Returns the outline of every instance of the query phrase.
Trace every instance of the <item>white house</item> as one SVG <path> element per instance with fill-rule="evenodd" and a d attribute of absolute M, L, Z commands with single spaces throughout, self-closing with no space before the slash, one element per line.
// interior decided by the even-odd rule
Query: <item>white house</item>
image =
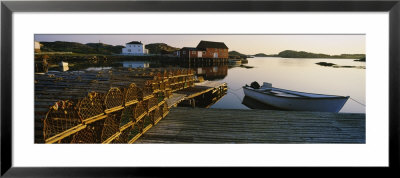
<path fill-rule="evenodd" d="M 140 42 L 142 41 L 131 41 L 133 42 L 126 43 L 126 47 L 122 49 L 122 54 L 126 55 L 130 55 L 141 56 L 145 54 L 147 54 L 147 49 L 144 49 L 144 45 Z"/>
<path fill-rule="evenodd" d="M 34 51 L 37 52 L 35 53 L 40 52 L 40 42 L 36 41 L 34 41 Z"/>

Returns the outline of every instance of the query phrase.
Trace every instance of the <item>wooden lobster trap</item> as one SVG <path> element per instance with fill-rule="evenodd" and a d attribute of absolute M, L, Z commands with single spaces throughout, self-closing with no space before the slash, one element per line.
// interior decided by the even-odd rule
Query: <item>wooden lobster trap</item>
<path fill-rule="evenodd" d="M 122 109 L 123 109 L 124 103 L 124 95 L 120 89 L 115 87 L 112 87 L 105 96 L 104 102 L 105 110 L 104 112 L 106 113 L 110 113 L 118 111 Z"/>
<path fill-rule="evenodd" d="M 153 97 L 154 89 L 153 91 L 152 84 L 153 82 L 151 80 L 147 80 L 145 83 L 145 84 L 141 91 L 143 93 L 141 93 L 142 95 L 142 99 L 140 100 L 146 100 L 152 97 Z"/>
<path fill-rule="evenodd" d="M 157 106 L 154 110 L 149 113 L 149 117 L 153 125 L 156 125 L 163 117 L 163 112 L 162 107 L 158 106 Z"/>
<path fill-rule="evenodd" d="M 188 72 L 180 70 L 165 70 L 157 69 L 153 71 L 149 69 L 131 70 L 112 70 L 97 72 L 57 73 L 46 76 L 38 76 L 37 81 L 35 77 L 35 90 L 38 94 L 34 104 L 40 109 L 44 109 L 45 116 L 41 116 L 43 125 L 39 131 L 43 136 L 45 143 L 131 143 L 152 126 L 156 124 L 160 119 L 164 117 L 168 110 L 165 100 L 172 93 L 172 88 L 179 89 L 184 87 L 182 81 Z M 43 108 L 47 103 L 51 104 L 50 110 Z M 56 96 L 63 99 L 59 101 L 52 99 Z M 35 114 L 40 115 L 39 111 L 35 110 Z M 85 96 L 88 91 L 90 92 Z"/>
<path fill-rule="evenodd" d="M 120 132 L 120 116 L 117 115 L 119 114 L 108 114 L 107 117 L 104 122 L 102 131 L 101 136 L 101 142 L 104 143 L 109 143 L 117 137 L 119 136 Z"/>
<path fill-rule="evenodd" d="M 126 143 L 125 144 L 129 142 L 129 141 L 132 137 L 131 133 L 132 134 L 135 134 L 131 131 L 134 129 L 133 125 L 127 128 L 122 131 L 121 132 L 118 137 L 117 136 L 114 140 L 113 139 L 111 143 L 117 143 L 122 144 Z"/>
<path fill-rule="evenodd" d="M 78 113 L 83 122 L 87 124 L 91 123 L 104 118 L 106 117 L 104 111 L 104 104 L 103 106 L 104 99 L 104 95 L 100 93 L 94 92 L 90 92 L 87 97 L 84 98 L 80 100 L 79 101 L 77 108 Z"/>
<path fill-rule="evenodd" d="M 53 106 L 51 106 L 44 120 L 43 134 L 45 143 L 56 143 L 56 142 L 60 143 L 62 139 L 67 137 L 85 128 L 87 126 L 83 124 L 81 117 L 77 114 L 76 105 L 71 101 L 67 100 L 65 101 L 60 101 L 56 102 Z"/>
<path fill-rule="evenodd" d="M 91 126 L 87 126 L 87 127 L 74 134 L 70 143 L 96 143 L 96 131 L 95 127 Z"/>
<path fill-rule="evenodd" d="M 125 102 L 125 106 L 129 106 L 135 104 L 139 101 L 139 90 L 141 89 L 137 88 L 137 87 L 135 83 L 131 83 L 127 89 L 126 88 L 124 102 Z"/>
<path fill-rule="evenodd" d="M 134 109 L 134 121 L 137 122 L 141 120 L 147 113 L 147 112 L 146 108 L 145 103 L 144 101 L 139 101 L 141 102 L 137 103 Z"/>

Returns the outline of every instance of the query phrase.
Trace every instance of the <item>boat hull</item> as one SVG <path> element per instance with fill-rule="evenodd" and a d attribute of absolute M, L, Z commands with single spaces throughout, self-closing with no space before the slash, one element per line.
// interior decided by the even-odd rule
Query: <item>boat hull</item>
<path fill-rule="evenodd" d="M 304 111 L 332 112 L 339 112 L 344 105 L 347 101 L 349 97 L 325 97 L 327 98 L 321 97 L 316 98 L 308 97 L 287 97 L 277 96 L 265 94 L 261 92 L 256 91 L 247 87 L 243 87 L 243 89 L 245 96 L 252 98 L 260 102 L 279 108 L 287 110 Z"/>

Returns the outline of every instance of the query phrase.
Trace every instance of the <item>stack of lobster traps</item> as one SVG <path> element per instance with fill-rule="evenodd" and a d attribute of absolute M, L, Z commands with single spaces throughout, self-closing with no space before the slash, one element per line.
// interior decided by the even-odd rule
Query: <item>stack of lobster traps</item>
<path fill-rule="evenodd" d="M 194 74 L 192 70 L 174 69 L 137 69 L 116 68 L 107 70 L 87 71 L 49 72 L 45 74 L 35 74 L 35 143 L 133 143 L 144 133 L 168 114 L 169 108 L 166 101 L 172 92 L 187 88 L 194 86 Z"/>

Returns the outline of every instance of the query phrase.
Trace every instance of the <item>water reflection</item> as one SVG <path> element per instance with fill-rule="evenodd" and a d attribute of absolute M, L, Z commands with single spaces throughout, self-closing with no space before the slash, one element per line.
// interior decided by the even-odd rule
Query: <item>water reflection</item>
<path fill-rule="evenodd" d="M 78 62 L 70 64 L 66 63 L 61 64 L 60 62 L 57 66 L 58 67 L 50 67 L 50 69 L 55 70 L 62 71 L 66 71 L 73 70 L 71 71 L 82 70 L 90 71 L 97 70 L 108 70 L 114 67 L 134 68 L 149 68 L 151 67 L 151 63 L 147 61 L 119 61 L 121 62 L 115 61 L 117 62 L 112 62 L 104 64 L 92 64 L 85 62 Z"/>
<path fill-rule="evenodd" d="M 220 100 L 225 96 L 227 95 L 226 90 L 224 91 L 217 90 L 216 92 L 209 92 L 202 95 L 197 96 L 190 100 L 185 100 L 178 104 L 178 106 L 189 107 L 193 107 L 208 108 Z"/>
<path fill-rule="evenodd" d="M 218 66 L 214 66 L 202 67 L 191 68 L 195 70 L 196 75 L 201 76 L 206 80 L 217 80 L 224 79 L 228 74 L 228 66 L 226 65 L 222 65 Z"/>
<path fill-rule="evenodd" d="M 65 72 L 63 71 L 68 71 L 69 70 L 69 66 L 67 65 L 65 66 L 61 66 L 60 65 L 59 70 Z"/>
<path fill-rule="evenodd" d="M 150 62 L 142 61 L 123 61 L 122 64 L 124 68 L 149 68 L 150 66 Z"/>
<path fill-rule="evenodd" d="M 295 59 L 272 57 L 256 57 L 247 59 L 249 64 L 236 66 L 225 64 L 213 64 L 209 65 L 203 64 L 187 64 L 173 63 L 166 61 L 118 61 L 105 65 L 80 65 L 76 64 L 69 66 L 69 70 L 95 70 L 110 69 L 113 67 L 125 67 L 134 68 L 138 67 L 147 68 L 175 68 L 177 67 L 193 69 L 198 76 L 202 76 L 205 80 L 209 80 L 225 82 L 229 85 L 227 94 L 212 105 L 211 108 L 240 109 L 250 109 L 257 108 L 251 104 L 255 102 L 247 102 L 241 87 L 254 81 L 261 83 L 266 82 L 272 83 L 275 87 L 312 93 L 316 93 L 336 95 L 349 96 L 365 104 L 365 86 L 365 69 L 359 68 L 338 68 L 322 66 L 315 64 L 319 62 L 327 62 L 336 64 L 340 66 L 365 66 L 365 62 L 355 62 L 354 59 Z M 365 113 L 365 107 L 349 99 L 340 112 Z"/>
<path fill-rule="evenodd" d="M 273 57 L 257 57 L 249 59 L 248 66 L 254 66 L 254 68 L 249 68 L 235 67 L 229 69 L 229 73 L 224 79 L 218 80 L 228 83 L 228 95 L 212 106 L 211 108 L 247 109 L 252 108 L 242 104 L 244 94 L 241 87 L 254 81 L 259 83 L 266 82 L 272 83 L 275 87 L 298 91 L 302 91 L 310 93 L 316 93 L 345 96 L 349 96 L 362 103 L 365 104 L 366 84 L 365 69 L 355 68 L 340 68 L 326 67 L 315 64 L 321 62 L 330 62 L 342 66 L 365 66 L 365 63 L 359 62 L 355 62 L 354 59 L 292 59 Z M 366 107 L 349 99 L 340 112 L 359 113 L 365 113 Z"/>
<path fill-rule="evenodd" d="M 89 67 L 84 70 L 89 71 L 95 71 L 108 70 L 112 68 L 113 67 Z"/>

